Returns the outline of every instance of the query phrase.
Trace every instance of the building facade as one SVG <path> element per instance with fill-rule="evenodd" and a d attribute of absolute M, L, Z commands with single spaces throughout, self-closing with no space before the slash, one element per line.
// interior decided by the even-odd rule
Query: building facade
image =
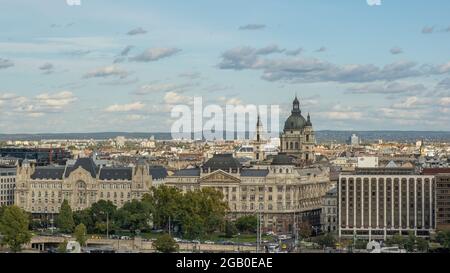
<path fill-rule="evenodd" d="M 281 152 L 286 154 L 294 158 L 299 162 L 307 163 L 311 163 L 315 161 L 314 151 L 315 143 L 315 135 L 309 113 L 306 120 L 301 112 L 299 99 L 296 97 L 293 103 L 293 108 L 290 117 L 285 122 L 284 129 L 280 137 L 280 144 Z"/>
<path fill-rule="evenodd" d="M 22 208 L 26 211 L 35 214 L 51 214 L 58 213 L 61 205 L 64 199 L 68 200 L 71 207 L 75 210 L 81 210 L 89 207 L 94 203 L 100 200 L 109 200 L 119 207 L 125 203 L 134 199 L 139 199 L 146 193 L 148 193 L 154 182 L 163 179 L 167 176 L 167 171 L 161 167 L 150 167 L 144 162 L 140 162 L 134 167 L 105 167 L 96 165 L 94 161 L 90 158 L 78 158 L 73 165 L 69 165 L 58 167 L 37 167 L 25 161 L 17 169 L 17 185 L 15 195 L 15 204 Z"/>
<path fill-rule="evenodd" d="M 436 180 L 435 184 L 436 186 L 436 230 L 450 230 L 450 168 L 427 168 L 422 170 L 422 174 L 430 175 L 434 175 Z"/>
<path fill-rule="evenodd" d="M 14 195 L 16 184 L 16 169 L 12 168 L 0 168 L 0 206 L 6 206 L 13 205 L 14 203 Z"/>
<path fill-rule="evenodd" d="M 404 171 L 398 171 L 399 174 L 370 174 L 366 168 L 366 174 L 340 174 L 337 187 L 338 201 L 339 236 L 348 237 L 357 236 L 371 239 L 373 238 L 384 239 L 388 236 L 397 235 L 407 235 L 411 232 L 418 236 L 429 236 L 436 226 L 435 207 L 435 176 L 429 175 L 401 174 Z"/>
<path fill-rule="evenodd" d="M 307 168 L 303 169 L 295 167 L 288 155 L 282 154 L 275 157 L 270 165 L 256 165 L 249 168 L 243 168 L 239 162 L 230 155 L 223 155 L 217 154 L 199 168 L 181 170 L 166 179 L 166 185 L 176 187 L 184 192 L 208 187 L 216 189 L 223 193 L 224 198 L 229 205 L 231 219 L 235 219 L 241 216 L 261 214 L 263 230 L 284 233 L 292 232 L 296 225 L 305 220 L 315 228 L 320 228 L 320 216 L 323 197 L 329 188 L 329 178 L 328 170 L 319 168 Z"/>
<path fill-rule="evenodd" d="M 323 199 L 322 214 L 321 218 L 322 220 L 322 231 L 326 233 L 336 233 L 338 229 L 338 220 L 337 205 L 338 201 L 337 196 L 337 189 L 338 188 L 334 187 L 328 191 Z"/>

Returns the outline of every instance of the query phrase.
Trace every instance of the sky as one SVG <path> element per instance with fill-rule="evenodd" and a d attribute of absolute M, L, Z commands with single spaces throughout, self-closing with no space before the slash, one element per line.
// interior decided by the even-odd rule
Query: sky
<path fill-rule="evenodd" d="M 76 0 L 0 0 L 0 133 L 129 132 L 169 132 L 174 121 L 170 111 L 177 104 L 191 105 L 192 97 L 202 97 L 204 104 L 261 105 L 281 105 L 281 122 L 288 117 L 293 98 L 298 95 L 304 115 L 309 111 L 315 130 L 419 130 L 450 131 L 450 1 L 438 0 L 368 0 L 329 1 L 321 0 L 257 0 L 237 1 L 183 0 L 145 1 L 81 0 L 79 5 L 70 5 Z"/>

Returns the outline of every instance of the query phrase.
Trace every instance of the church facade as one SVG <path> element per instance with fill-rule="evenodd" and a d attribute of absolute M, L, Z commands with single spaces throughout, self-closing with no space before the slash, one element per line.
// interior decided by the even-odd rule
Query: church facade
<path fill-rule="evenodd" d="M 297 97 L 293 100 L 293 106 L 291 114 L 285 122 L 283 131 L 280 136 L 280 149 L 282 153 L 286 153 L 290 157 L 294 158 L 297 163 L 307 164 L 315 162 L 314 148 L 316 143 L 315 135 L 309 113 L 305 119 L 300 108 L 300 103 Z"/>

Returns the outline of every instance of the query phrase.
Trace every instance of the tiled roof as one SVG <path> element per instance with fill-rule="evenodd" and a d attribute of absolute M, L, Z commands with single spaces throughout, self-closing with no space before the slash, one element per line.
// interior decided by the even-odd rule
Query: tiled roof
<path fill-rule="evenodd" d="M 98 169 L 94 162 L 92 158 L 80 158 L 78 159 L 77 159 L 74 165 L 67 168 L 65 175 L 66 179 L 71 173 L 71 172 L 75 170 L 80 167 L 89 172 L 92 177 L 95 178 L 98 171 Z"/>
<path fill-rule="evenodd" d="M 180 176 L 195 177 L 200 176 L 200 169 L 198 168 L 194 168 L 190 169 L 184 169 L 176 171 L 175 172 L 173 176 L 175 176 L 182 177 Z"/>
<path fill-rule="evenodd" d="M 132 168 L 126 167 L 122 168 L 108 167 L 104 167 L 100 169 L 100 174 L 99 176 L 100 180 L 132 180 Z"/>
<path fill-rule="evenodd" d="M 242 169 L 240 175 L 243 177 L 265 177 L 268 175 L 269 171 L 266 169 Z"/>
<path fill-rule="evenodd" d="M 158 180 L 165 179 L 168 175 L 166 168 L 165 168 L 162 166 L 150 166 L 149 169 L 149 171 L 151 175 L 153 180 Z"/>
<path fill-rule="evenodd" d="M 31 175 L 31 179 L 44 179 L 61 180 L 63 179 L 63 175 L 64 173 L 65 167 L 36 167 L 35 172 Z"/>

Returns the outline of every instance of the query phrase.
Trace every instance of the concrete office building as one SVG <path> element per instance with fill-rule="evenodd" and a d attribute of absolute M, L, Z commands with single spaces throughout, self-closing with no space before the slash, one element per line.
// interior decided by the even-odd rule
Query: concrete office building
<path fill-rule="evenodd" d="M 390 171 L 397 174 L 382 174 L 375 170 L 375 174 L 371 174 L 367 168 L 364 174 L 341 174 L 337 185 L 338 199 L 339 237 L 350 237 L 355 236 L 371 239 L 386 239 L 386 237 L 398 234 L 407 235 L 411 232 L 418 236 L 429 236 L 436 226 L 435 207 L 435 177 L 431 175 L 418 175 L 409 173 L 404 170 Z"/>

